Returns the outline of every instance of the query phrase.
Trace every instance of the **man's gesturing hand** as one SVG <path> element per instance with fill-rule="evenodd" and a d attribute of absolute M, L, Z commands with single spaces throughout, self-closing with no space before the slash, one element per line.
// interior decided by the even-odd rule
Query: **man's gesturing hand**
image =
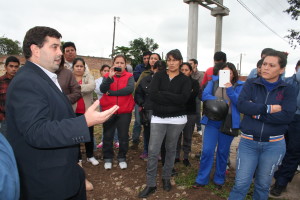
<path fill-rule="evenodd" d="M 96 100 L 87 110 L 84 115 L 85 116 L 88 127 L 98 124 L 102 123 L 109 119 L 113 113 L 115 113 L 119 108 L 120 107 L 116 105 L 109 109 L 105 111 L 101 112 L 100 112 L 96 110 L 99 104 L 99 100 Z"/>

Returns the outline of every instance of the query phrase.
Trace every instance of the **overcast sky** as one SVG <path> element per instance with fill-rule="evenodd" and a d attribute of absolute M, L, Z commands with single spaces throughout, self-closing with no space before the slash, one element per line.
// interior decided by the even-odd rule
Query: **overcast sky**
<path fill-rule="evenodd" d="M 78 54 L 88 56 L 107 57 L 111 54 L 113 33 L 113 19 L 115 15 L 120 18 L 116 25 L 116 33 L 115 46 L 129 46 L 129 41 L 141 37 L 149 37 L 159 44 L 159 48 L 156 52 L 166 54 L 170 49 L 178 48 L 186 59 L 187 47 L 188 17 L 189 5 L 180 0 L 107 0 L 88 0 L 84 1 L 74 0 L 29 0 L 23 1 L 13 0 L 7 1 L 1 0 L 0 25 L 0 35 L 22 42 L 26 31 L 35 26 L 49 26 L 58 30 L 63 36 L 62 40 L 75 42 Z M 291 28 L 300 30 L 300 21 L 292 21 L 288 14 L 281 12 L 290 6 L 285 0 L 242 0 L 255 14 L 278 34 L 281 38 L 270 31 L 241 6 L 237 0 L 224 0 L 224 5 L 230 9 L 230 15 L 223 18 L 223 26 L 222 49 L 227 55 L 228 60 L 236 65 L 240 60 L 240 54 L 242 54 L 242 73 L 247 75 L 259 59 L 261 50 L 266 47 L 289 52 L 287 71 L 287 75 L 293 74 L 295 65 L 300 58 L 300 46 L 295 50 L 282 38 L 288 34 L 287 30 Z M 213 65 L 213 60 L 215 36 L 215 17 L 210 16 L 210 11 L 199 5 L 198 51 L 199 70 L 203 71 Z"/>

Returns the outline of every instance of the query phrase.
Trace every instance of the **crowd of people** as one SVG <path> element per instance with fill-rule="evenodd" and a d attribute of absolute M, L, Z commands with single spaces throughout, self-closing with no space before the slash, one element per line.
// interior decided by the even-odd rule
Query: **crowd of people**
<path fill-rule="evenodd" d="M 236 159 L 236 173 L 235 182 L 228 198 L 234 200 L 241 200 L 245 198 L 252 182 L 254 182 L 253 199 L 267 200 L 270 193 L 275 196 L 280 196 L 292 179 L 300 163 L 300 94 L 300 59 L 296 65 L 295 74 L 291 77 L 285 79 L 284 75 L 288 54 L 269 48 L 264 49 L 255 69 L 251 73 L 246 82 L 240 81 L 236 67 L 227 60 L 226 53 L 219 51 L 214 54 L 214 66 L 207 69 L 205 73 L 198 70 L 198 61 L 194 58 L 185 63 L 180 51 L 176 49 L 167 52 L 165 62 L 158 53 L 146 51 L 142 56 L 143 63 L 135 67 L 132 74 L 127 68 L 125 55 L 117 55 L 113 58 L 111 66 L 107 65 L 99 66 L 100 79 L 94 80 L 84 59 L 77 57 L 75 43 L 66 41 L 61 48 L 61 34 L 53 28 L 39 26 L 31 29 L 26 33 L 23 44 L 23 52 L 27 62 L 20 68 L 20 62 L 14 55 L 7 58 L 5 64 L 6 74 L 0 77 L 0 129 L 5 138 L 0 133 L 0 179 L 0 199 L 64 199 L 77 200 L 86 199 L 86 190 L 92 190 L 94 185 L 85 178 L 80 149 L 80 144 L 84 143 L 87 161 L 96 167 L 100 163 L 94 156 L 95 147 L 103 150 L 104 170 L 113 170 L 114 147 L 118 149 L 116 158 L 120 169 L 125 170 L 129 167 L 127 163 L 127 155 L 129 147 L 129 129 L 133 112 L 135 116 L 131 148 L 136 149 L 142 140 L 144 144 L 139 158 L 147 161 L 146 178 L 146 186 L 138 193 L 138 198 L 146 198 L 157 190 L 156 181 L 159 159 L 162 163 L 162 188 L 168 192 L 172 189 L 171 176 L 175 174 L 174 164 L 181 161 L 187 167 L 192 166 L 189 160 L 193 134 L 195 130 L 202 136 L 199 169 L 192 188 L 200 189 L 209 184 L 211 170 L 215 167 L 212 183 L 221 190 L 225 183 L 231 144 L 235 136 L 240 136 Z M 94 127 L 98 124 L 103 124 L 102 142 L 95 144 Z M 94 103 L 94 92 L 98 98 Z M 139 138 L 143 130 L 143 140 Z M 275 184 L 271 185 L 274 176 Z"/>

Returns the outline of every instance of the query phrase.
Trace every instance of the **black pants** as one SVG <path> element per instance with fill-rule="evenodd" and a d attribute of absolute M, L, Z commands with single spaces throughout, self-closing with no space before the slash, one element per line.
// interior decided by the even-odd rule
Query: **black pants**
<path fill-rule="evenodd" d="M 275 172 L 274 176 L 276 180 L 276 184 L 283 187 L 287 186 L 288 182 L 291 182 L 293 178 L 298 166 L 300 163 L 300 115 L 295 115 L 293 120 L 289 126 L 288 131 L 285 138 L 286 140 L 287 150 L 286 148 L 286 153 L 278 170 Z"/>
<path fill-rule="evenodd" d="M 113 156 L 114 158 L 113 143 L 113 139 L 115 130 L 117 127 L 119 142 L 120 145 L 119 148 L 118 156 L 117 157 L 120 162 L 122 161 L 126 161 L 126 156 L 128 149 L 128 141 L 129 137 L 128 134 L 129 130 L 129 126 L 131 121 L 132 114 L 130 113 L 125 113 L 123 114 L 115 114 L 108 120 L 104 123 L 103 124 L 103 132 L 104 136 L 103 141 L 103 157 L 106 163 L 107 162 L 112 162 Z"/>
<path fill-rule="evenodd" d="M 80 167 L 79 175 L 80 181 L 80 187 L 78 193 L 74 196 L 70 198 L 66 199 L 69 200 L 85 200 L 87 199 L 86 194 L 85 176 L 84 170 L 78 165 L 78 167 Z"/>
<path fill-rule="evenodd" d="M 191 152 L 192 138 L 193 133 L 196 120 L 197 120 L 197 115 L 195 114 L 189 114 L 191 115 L 187 115 L 187 122 L 182 132 L 179 137 L 178 144 L 177 142 L 176 158 L 180 158 L 180 154 L 181 148 L 182 147 L 184 154 L 183 158 L 186 159 L 188 159 L 189 153 Z M 183 142 L 182 139 L 182 135 L 183 137 Z"/>
<path fill-rule="evenodd" d="M 89 127 L 89 131 L 91 140 L 92 141 L 88 142 L 85 143 L 86 153 L 87 158 L 89 158 L 93 157 L 94 141 L 94 126 L 90 126 L 92 127 Z M 82 160 L 82 156 L 80 151 L 79 152 L 78 159 L 81 160 Z M 80 116 L 84 114 L 78 113 L 76 113 L 76 116 Z M 79 144 L 79 148 L 80 150 L 80 145 Z"/>

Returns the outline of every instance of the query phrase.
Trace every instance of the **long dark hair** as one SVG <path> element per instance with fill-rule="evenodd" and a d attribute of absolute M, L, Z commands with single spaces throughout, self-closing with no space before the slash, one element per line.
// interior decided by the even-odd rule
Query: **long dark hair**
<path fill-rule="evenodd" d="M 229 62 L 225 63 L 217 63 L 214 67 L 213 71 L 213 75 L 218 75 L 219 71 L 227 67 L 233 72 L 233 78 L 231 82 L 232 85 L 234 85 L 239 79 L 238 73 L 236 69 L 235 65 Z"/>
<path fill-rule="evenodd" d="M 150 69 L 151 68 L 150 63 L 150 57 L 153 55 L 157 55 L 159 59 L 159 62 L 161 60 L 161 56 L 157 53 L 151 53 L 149 59 L 148 63 L 146 67 L 146 69 Z"/>
<path fill-rule="evenodd" d="M 74 59 L 72 65 L 72 69 L 73 69 L 75 64 L 79 61 L 81 61 L 83 64 L 85 69 L 85 62 L 83 58 L 78 57 Z"/>

